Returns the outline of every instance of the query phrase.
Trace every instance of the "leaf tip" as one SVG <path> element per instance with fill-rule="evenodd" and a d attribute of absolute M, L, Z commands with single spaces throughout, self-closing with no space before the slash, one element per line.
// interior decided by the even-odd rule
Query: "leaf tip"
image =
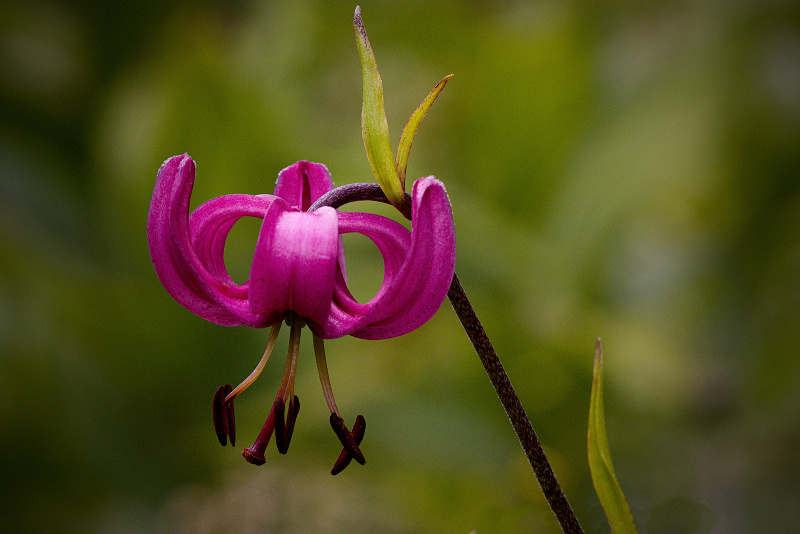
<path fill-rule="evenodd" d="M 612 463 L 605 422 L 603 400 L 602 371 L 602 348 L 601 339 L 597 338 L 595 346 L 595 353 L 592 388 L 590 399 L 588 438 L 588 453 L 590 470 L 594 486 L 613 532 L 620 534 L 633 534 L 637 532 L 631 511 L 624 494 L 617 480 Z"/>
<path fill-rule="evenodd" d="M 601 375 L 602 371 L 603 356 L 601 339 L 599 336 L 596 340 L 595 348 L 594 365 L 594 370 L 595 380 L 600 380 L 603 378 L 598 378 L 598 375 Z"/>
<path fill-rule="evenodd" d="M 357 36 L 367 49 L 370 47 L 365 28 L 361 14 L 360 6 L 356 6 L 353 23 Z"/>

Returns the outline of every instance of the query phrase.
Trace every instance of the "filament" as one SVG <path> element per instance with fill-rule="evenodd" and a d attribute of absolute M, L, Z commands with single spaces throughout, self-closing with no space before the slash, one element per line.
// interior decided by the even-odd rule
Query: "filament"
<path fill-rule="evenodd" d="M 327 366 L 323 339 L 314 334 L 313 341 L 317 366 L 321 384 L 324 396 L 330 411 L 338 416 L 339 414 L 335 401 L 331 385 Z"/>
<path fill-rule="evenodd" d="M 225 397 L 225 402 L 230 401 L 240 394 L 256 380 L 262 371 L 275 345 L 277 337 L 280 331 L 282 321 L 280 321 L 273 326 L 268 339 L 265 351 L 261 359 L 258 363 L 256 367 L 247 378 L 243 381 Z"/>
<path fill-rule="evenodd" d="M 292 400 L 294 393 L 294 379 L 298 361 L 300 340 L 302 328 L 305 323 L 303 319 L 299 317 L 293 311 L 287 314 L 286 320 L 290 327 L 290 338 L 286 365 L 283 378 L 277 396 L 283 397 L 284 402 L 287 406 L 291 398 Z"/>

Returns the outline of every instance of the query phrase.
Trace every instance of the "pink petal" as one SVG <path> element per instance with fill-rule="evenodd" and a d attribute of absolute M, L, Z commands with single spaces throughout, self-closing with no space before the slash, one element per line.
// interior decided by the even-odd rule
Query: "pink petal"
<path fill-rule="evenodd" d="M 310 213 L 294 211 L 282 200 L 276 200 L 270 207 L 265 216 L 256 246 L 249 284 L 250 309 L 254 313 L 267 316 L 280 315 L 291 309 L 311 321 L 322 322 L 327 317 L 331 304 L 340 245 L 336 209 L 325 207 Z"/>
<path fill-rule="evenodd" d="M 185 154 L 169 158 L 160 168 L 155 185 L 148 216 L 148 241 L 154 266 L 159 278 L 171 296 L 190 311 L 207 320 L 224 326 L 235 326 L 245 324 L 252 326 L 265 326 L 263 319 L 251 313 L 224 269 L 224 257 L 221 252 L 227 230 L 219 231 L 224 222 L 215 226 L 208 221 L 214 219 L 216 208 L 222 208 L 226 204 L 225 197 L 212 201 L 189 221 L 189 206 L 195 175 L 196 166 L 190 157 Z M 259 209 L 266 211 L 264 199 L 249 197 L 257 205 L 244 209 L 240 216 L 249 215 L 258 216 Z M 229 214 L 242 207 L 243 199 L 239 198 L 232 202 L 228 199 Z M 192 239 L 190 227 L 198 234 Z M 196 245 L 201 252 L 202 261 L 195 249 Z"/>
<path fill-rule="evenodd" d="M 299 161 L 281 170 L 274 190 L 274 195 L 283 198 L 291 207 L 305 212 L 317 199 L 334 188 L 330 173 L 325 165 L 304 161 Z M 346 266 L 343 243 L 339 253 L 339 264 L 342 276 L 346 281 Z"/>
<path fill-rule="evenodd" d="M 379 249 L 384 261 L 384 277 L 383 282 L 376 295 L 366 304 L 358 303 L 348 290 L 344 277 L 338 273 L 330 313 L 324 328 L 317 324 L 309 325 L 321 337 L 332 338 L 341 337 L 359 329 L 368 324 L 368 314 L 382 298 L 386 291 L 391 286 L 396 275 L 401 269 L 411 242 L 411 235 L 408 230 L 397 222 L 378 215 L 361 213 L 339 212 L 339 234 L 357 232 L 371 239 Z"/>
<path fill-rule="evenodd" d="M 239 219 L 245 216 L 262 218 L 275 198 L 270 195 L 255 196 L 245 195 L 228 195 L 212 199 L 201 205 L 190 215 L 189 224 L 193 247 L 201 263 L 205 266 L 209 273 L 227 288 L 230 287 L 233 294 L 247 299 L 247 284 L 238 285 L 233 282 L 228 273 L 224 261 L 224 248 L 229 231 Z"/>
<path fill-rule="evenodd" d="M 240 324 L 258 327 L 273 324 L 281 317 L 256 314 L 251 311 L 248 298 L 248 290 L 249 282 L 241 285 L 235 283 L 228 274 L 224 260 L 224 248 L 229 231 L 240 218 L 246 216 L 262 218 L 277 198 L 271 195 L 253 196 L 249 195 L 228 195 L 212 199 L 201 205 L 190 215 L 189 224 L 193 248 L 200 262 L 214 280 L 211 297 L 222 307 L 236 317 Z"/>
<path fill-rule="evenodd" d="M 217 305 L 210 293 L 208 286 L 203 282 L 202 267 L 193 253 L 189 244 L 188 217 L 189 202 L 195 175 L 195 164 L 187 154 L 173 157 L 164 162 L 158 173 L 148 215 L 148 242 L 154 266 L 160 280 L 170 294 L 182 305 L 200 317 L 219 324 L 236 324 L 236 319 L 228 312 Z"/>
<path fill-rule="evenodd" d="M 454 226 L 450 204 L 443 184 L 431 177 L 418 180 L 414 185 L 412 196 L 412 232 L 409 239 L 407 230 L 398 224 L 381 217 L 364 214 L 340 213 L 340 232 L 355 231 L 363 234 L 375 242 L 384 258 L 385 270 L 384 281 L 376 296 L 366 304 L 358 304 L 352 297 L 341 279 L 337 283 L 333 305 L 326 323 L 310 324 L 315 333 L 325 338 L 335 338 L 348 334 L 367 339 L 382 339 L 402 335 L 422 325 L 438 310 L 446 295 L 453 276 L 456 250 Z"/>
<path fill-rule="evenodd" d="M 300 161 L 280 171 L 274 191 L 274 195 L 282 198 L 292 207 L 301 211 L 306 211 L 320 197 L 334 188 L 330 173 L 324 165 L 305 161 Z"/>

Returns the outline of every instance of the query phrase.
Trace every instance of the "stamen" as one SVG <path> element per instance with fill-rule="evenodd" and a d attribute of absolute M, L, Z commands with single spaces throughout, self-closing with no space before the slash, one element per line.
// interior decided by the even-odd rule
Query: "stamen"
<path fill-rule="evenodd" d="M 331 475 L 336 475 L 345 469 L 350 463 L 353 457 L 348 449 L 343 449 L 335 463 L 335 464 L 331 471 Z M 356 444 L 360 445 L 360 444 L 364 437 L 366 424 L 365 419 L 362 415 L 359 415 L 356 420 L 352 432 Z"/>
<path fill-rule="evenodd" d="M 340 442 L 347 451 L 359 464 L 364 465 L 365 461 L 364 455 L 360 450 L 353 435 L 346 427 L 343 419 L 336 414 L 332 413 L 330 417 L 330 423 Z"/>
<path fill-rule="evenodd" d="M 323 339 L 314 334 L 313 337 L 313 342 L 318 371 L 323 392 L 325 399 L 332 414 L 340 415 L 334 399 L 327 366 Z"/>
<path fill-rule="evenodd" d="M 286 441 L 287 449 L 291 439 L 300 407 L 299 399 L 295 394 L 290 402 L 288 408 L 288 419 L 285 431 L 286 433 Z"/>
<path fill-rule="evenodd" d="M 361 437 L 357 439 L 346 427 L 336 405 L 328 371 L 323 339 L 313 334 L 314 348 L 318 371 L 323 392 L 331 414 L 330 419 L 331 426 L 345 449 L 342 454 L 346 454 L 346 460 L 341 457 L 335 464 L 332 474 L 336 474 L 346 467 L 353 458 L 363 466 L 365 459 L 358 446 L 363 438 L 365 426 L 365 419 L 359 415 L 353 430 L 354 434 L 361 427 L 360 431 Z"/>
<path fill-rule="evenodd" d="M 235 445 L 235 424 L 234 409 L 232 400 L 226 402 L 226 396 L 231 392 L 231 387 L 228 383 L 216 389 L 214 396 L 212 408 L 213 410 L 213 418 L 214 428 L 219 441 L 223 446 L 227 445 L 228 438 L 230 438 L 231 446 Z"/>
<path fill-rule="evenodd" d="M 280 331 L 282 321 L 280 321 L 272 327 L 263 356 L 249 376 L 227 395 L 224 401 L 231 401 L 253 383 L 258 377 L 264 368 L 267 361 L 275 345 L 277 337 Z"/>

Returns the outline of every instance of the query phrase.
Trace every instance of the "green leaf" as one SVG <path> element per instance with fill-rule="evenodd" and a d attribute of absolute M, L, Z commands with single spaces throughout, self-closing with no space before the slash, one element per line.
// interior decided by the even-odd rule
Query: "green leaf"
<path fill-rule="evenodd" d="M 382 84 L 377 65 L 361 16 L 360 8 L 356 7 L 354 18 L 354 29 L 362 70 L 363 83 L 362 134 L 369 162 L 378 183 L 391 203 L 403 213 L 408 201 L 405 196 L 404 181 L 398 176 L 390 143 L 387 120 L 385 114 Z"/>
<path fill-rule="evenodd" d="M 446 84 L 453 75 L 451 74 L 442 79 L 434 88 L 410 117 L 402 133 L 397 153 L 396 166 L 397 173 L 402 184 L 405 183 L 406 170 L 410 150 L 416 130 L 424 117 Z"/>
<path fill-rule="evenodd" d="M 615 474 L 611 459 L 610 449 L 606 433 L 604 413 L 602 373 L 602 347 L 599 337 L 596 345 L 591 396 L 588 435 L 588 451 L 589 463 L 594 486 L 614 534 L 626 534 L 637 533 L 632 514 Z"/>

